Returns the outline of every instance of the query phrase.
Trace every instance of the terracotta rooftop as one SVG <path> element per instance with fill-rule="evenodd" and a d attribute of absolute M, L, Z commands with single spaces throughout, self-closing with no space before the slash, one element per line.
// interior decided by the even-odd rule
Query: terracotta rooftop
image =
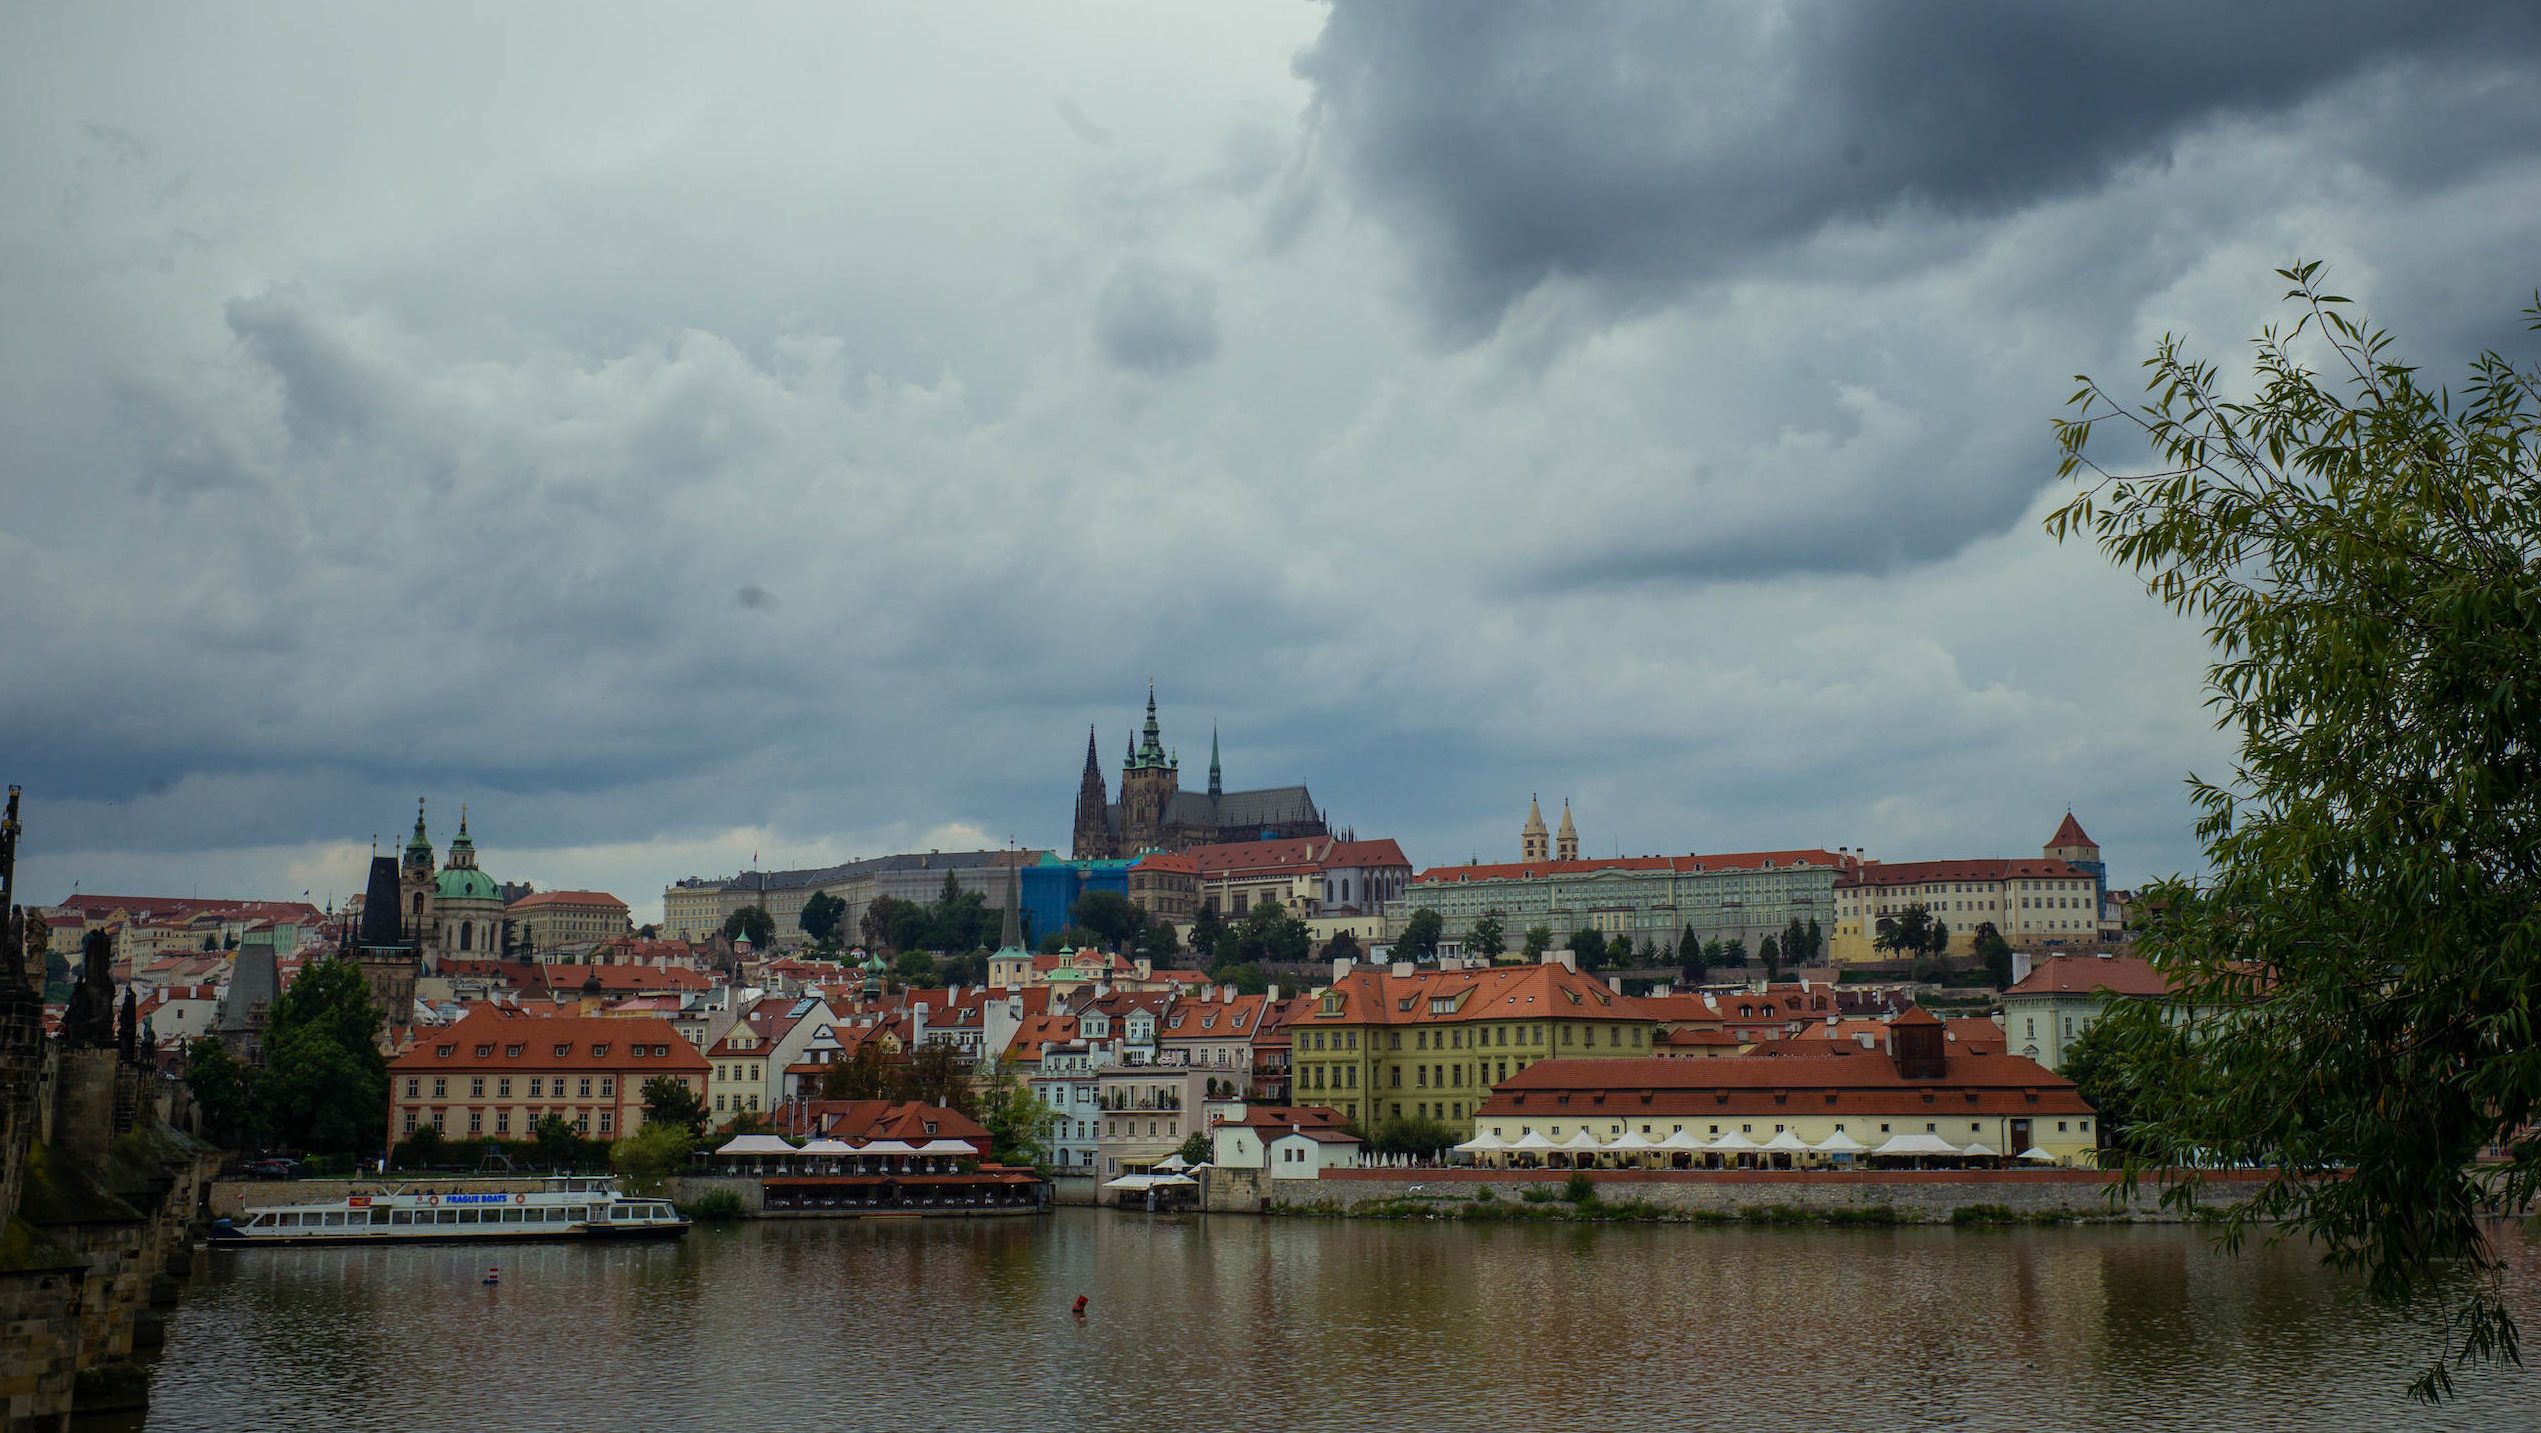
<path fill-rule="evenodd" d="M 2006 995 L 2086 994 L 2103 991 L 2120 996 L 2155 996 L 2170 993 L 2170 982 L 2140 956 L 2060 956 L 2038 961 L 2029 975 L 2006 991 Z"/>
<path fill-rule="evenodd" d="M 1433 867 L 1414 876 L 1414 884 L 1450 884 L 1471 881 L 1502 880 L 1591 875 L 1600 871 L 1700 873 L 1773 869 L 1843 869 L 1845 858 L 1819 848 L 1759 852 L 1595 858 Z"/>

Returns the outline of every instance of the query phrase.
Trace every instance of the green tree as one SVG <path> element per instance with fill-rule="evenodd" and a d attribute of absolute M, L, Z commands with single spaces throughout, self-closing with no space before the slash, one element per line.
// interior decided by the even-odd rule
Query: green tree
<path fill-rule="evenodd" d="M 186 1082 L 201 1116 L 204 1135 L 212 1144 L 227 1150 L 249 1150 L 260 1146 L 254 1084 L 255 1070 L 236 1058 L 220 1040 L 205 1035 L 188 1044 Z"/>
<path fill-rule="evenodd" d="M 1412 912 L 1401 935 L 1393 942 L 1393 950 L 1398 957 L 1418 961 L 1435 960 L 1443 934 L 1443 918 L 1434 910 L 1424 907 Z"/>
<path fill-rule="evenodd" d="M 1094 933 L 1102 949 L 1121 951 L 1130 949 L 1147 923 L 1147 914 L 1118 892 L 1097 889 L 1078 897 L 1068 910 L 1072 924 Z"/>
<path fill-rule="evenodd" d="M 832 1100 L 859 1100 L 888 1098 L 892 1093 L 893 1073 L 879 1051 L 870 1040 L 861 1043 L 846 1059 L 833 1062 L 824 1069 L 820 1077 L 819 1098 Z"/>
<path fill-rule="evenodd" d="M 2475 359 L 2461 388 L 2430 387 L 2308 262 L 2282 271 L 2293 321 L 2261 333 L 2248 397 L 2166 335 L 2147 363 L 2149 401 L 2128 407 L 2085 377 L 2060 428 L 2064 472 L 2088 481 L 2047 523 L 2059 539 L 2084 533 L 2163 604 L 2203 626 L 2213 649 L 2206 703 L 2240 744 L 2229 782 L 2189 781 L 2208 877 L 2165 881 L 2146 891 L 2139 948 L 2172 982 L 2166 999 L 2126 1003 L 2103 1017 L 2112 1047 L 2153 1072 L 2125 1174 L 2129 1182 L 2196 1149 L 2270 1171 L 2253 1196 L 2218 1213 L 2227 1244 L 2265 1227 L 2309 1238 L 2380 1300 L 2442 1310 L 2443 1344 L 2412 1392 L 2440 1399 L 2463 1364 L 2518 1358 L 2518 1339 L 2482 1210 L 2525 1208 L 2541 1190 L 2541 1062 L 2532 1057 L 2541 940 L 2541 527 L 2541 376 L 2490 351 Z M 2097 432 L 2115 425 L 2152 470 L 2108 472 L 2090 456 Z M 2204 1176 L 2194 1169 L 2167 1175 L 2166 1200 L 2197 1206 Z M 2525 316 L 2541 330 L 2541 295 Z"/>
<path fill-rule="evenodd" d="M 1881 920 L 1873 942 L 1875 949 L 1912 958 L 1920 956 L 1929 949 L 1933 915 L 1925 904 L 1913 903 L 1895 915 Z"/>
<path fill-rule="evenodd" d="M 1336 933 L 1319 954 L 1319 958 L 1326 961 L 1346 959 L 1355 962 L 1363 958 L 1364 953 L 1355 935 L 1346 929 Z"/>
<path fill-rule="evenodd" d="M 532 1132 L 541 1162 L 550 1169 L 561 1170 L 576 1168 L 582 1162 L 583 1142 L 572 1124 L 559 1115 L 551 1113 L 539 1119 Z"/>
<path fill-rule="evenodd" d="M 1588 972 L 1603 968 L 1606 962 L 1606 944 L 1604 934 L 1593 929 L 1582 929 L 1571 932 L 1566 945 L 1573 952 L 1579 971 Z"/>
<path fill-rule="evenodd" d="M 1255 904 L 1229 933 L 1234 937 L 1234 950 L 1229 953 L 1221 944 L 1221 960 L 1231 955 L 1235 963 L 1256 964 L 1266 962 L 1293 963 L 1305 960 L 1312 945 L 1306 924 L 1275 899 L 1265 899 Z"/>
<path fill-rule="evenodd" d="M 1759 962 L 1764 966 L 1769 981 L 1779 981 L 1781 974 L 1781 952 L 1777 936 L 1769 934 L 1761 939 L 1757 954 Z"/>
<path fill-rule="evenodd" d="M 1530 964 L 1539 963 L 1541 959 L 1552 947 L 1554 934 L 1549 926 L 1538 924 L 1525 931 L 1523 949 L 1526 961 Z"/>
<path fill-rule="evenodd" d="M 1051 1140 L 1060 1116 L 1037 1096 L 1027 1081 L 1020 1079 L 1002 1059 L 991 1059 L 982 1069 L 977 1097 L 981 1124 L 990 1133 L 990 1159 L 1004 1165 L 1037 1167 L 1049 1164 Z"/>
<path fill-rule="evenodd" d="M 332 956 L 309 963 L 272 1004 L 264 1046 L 265 1066 L 256 1088 L 266 1133 L 291 1148 L 331 1154 L 371 1155 L 385 1152 L 388 1085 L 385 1060 L 377 1044 L 382 1018 L 358 969 L 349 961 Z"/>
<path fill-rule="evenodd" d="M 859 936 L 866 950 L 887 953 L 898 948 L 895 937 L 904 913 L 914 918 L 920 909 L 911 903 L 887 895 L 875 897 L 858 921 Z"/>
<path fill-rule="evenodd" d="M 684 1124 L 673 1122 L 655 1123 L 648 1120 L 641 1128 L 611 1145 L 609 1155 L 610 1168 L 637 1194 L 657 1194 L 667 1178 L 684 1168 L 697 1143 L 697 1135 Z"/>
<path fill-rule="evenodd" d="M 1995 924 L 1989 921 L 1979 924 L 1973 938 L 1974 953 L 1985 970 L 1988 980 L 1998 989 L 2008 988 L 2012 983 L 2013 949 L 2000 934 Z"/>
<path fill-rule="evenodd" d="M 915 1047 L 894 1074 L 892 1097 L 949 1108 L 970 1116 L 976 1109 L 972 1088 L 956 1048 L 948 1042 L 928 1037 Z"/>
<path fill-rule="evenodd" d="M 2122 1027 L 2110 1027 L 2106 1016 L 2087 1025 L 2079 1036 L 2064 1046 L 2057 1073 L 2074 1082 L 2080 1094 L 2096 1110 L 2098 1142 L 2101 1148 L 2136 1152 L 2135 1128 L 2154 1093 L 2144 1087 L 2146 1081 L 2156 1079 L 2189 1053 L 2180 1047 L 2180 1032 L 2175 1028 L 2163 1032 L 2158 1060 L 2144 1061 L 2120 1039 Z M 2148 1146 L 2141 1153 L 2159 1153 Z"/>
<path fill-rule="evenodd" d="M 445 1162 L 444 1141 L 440 1131 L 428 1124 L 423 1124 L 397 1144 L 391 1152 L 391 1163 L 394 1168 L 414 1170 L 428 1169 Z"/>
<path fill-rule="evenodd" d="M 938 977 L 938 964 L 935 956 L 923 949 L 912 949 L 901 954 L 893 964 L 893 973 L 909 986 L 923 987 L 933 985 Z"/>
<path fill-rule="evenodd" d="M 818 945 L 826 947 L 839 943 L 847 907 L 842 899 L 826 891 L 817 891 L 805 900 L 798 914 L 798 924 L 801 930 Z"/>
<path fill-rule="evenodd" d="M 1506 950 L 1505 925 L 1502 913 L 1492 909 L 1473 922 L 1464 941 L 1466 954 L 1493 961 Z"/>
<path fill-rule="evenodd" d="M 1709 971 L 1704 958 L 1701 942 L 1692 935 L 1691 928 L 1687 927 L 1687 935 L 1679 944 L 1677 957 L 1683 980 L 1690 986 L 1699 986 L 1708 979 Z"/>
<path fill-rule="evenodd" d="M 1186 1163 L 1194 1165 L 1211 1161 L 1213 1157 L 1213 1147 L 1210 1135 L 1195 1130 L 1175 1151 Z"/>
<path fill-rule="evenodd" d="M 1267 978 L 1257 964 L 1241 961 L 1214 966 L 1208 973 L 1212 982 L 1234 987 L 1238 994 L 1265 994 L 1268 987 Z"/>
<path fill-rule="evenodd" d="M 693 1090 L 683 1078 L 671 1075 L 658 1075 L 646 1079 L 641 1086 L 641 1097 L 647 1124 L 658 1122 L 674 1124 L 694 1135 L 701 1135 L 707 1123 L 707 1112 L 703 1098 Z"/>
<path fill-rule="evenodd" d="M 1723 944 L 1720 962 L 1727 966 L 1743 968 L 1748 964 L 1749 954 L 1743 936 L 1730 938 Z"/>
<path fill-rule="evenodd" d="M 763 905 L 751 905 L 736 910 L 728 916 L 722 927 L 722 934 L 726 939 L 736 941 L 747 939 L 755 949 L 765 951 L 774 939 L 775 927 L 773 918 Z"/>
<path fill-rule="evenodd" d="M 1435 1155 L 1453 1146 L 1463 1138 L 1454 1128 L 1440 1121 L 1410 1117 L 1385 1119 L 1377 1124 L 1372 1134 L 1365 1136 L 1367 1145 L 1374 1153 L 1387 1154 Z"/>
<path fill-rule="evenodd" d="M 1188 948 L 1198 957 L 1198 963 L 1204 966 L 1214 958 L 1218 943 L 1224 931 L 1224 922 L 1214 906 L 1204 903 L 1196 913 L 1187 937 Z"/>
<path fill-rule="evenodd" d="M 988 952 L 974 950 L 961 954 L 944 957 L 936 962 L 936 980 L 948 986 L 978 987 L 986 984 L 990 956 Z"/>

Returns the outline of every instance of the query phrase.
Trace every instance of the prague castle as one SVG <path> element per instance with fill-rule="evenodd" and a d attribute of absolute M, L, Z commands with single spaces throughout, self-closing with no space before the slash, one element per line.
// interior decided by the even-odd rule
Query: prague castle
<path fill-rule="evenodd" d="M 1120 800 L 1109 801 L 1099 761 L 1096 733 L 1091 729 L 1074 815 L 1074 856 L 1078 859 L 1122 858 L 1150 850 L 1181 851 L 1195 846 L 1330 835 L 1325 819 L 1304 785 L 1225 792 L 1217 743 L 1213 732 L 1206 793 L 1180 790 L 1178 758 L 1162 744 L 1154 690 L 1151 682 L 1143 731 L 1129 744 L 1120 779 Z"/>

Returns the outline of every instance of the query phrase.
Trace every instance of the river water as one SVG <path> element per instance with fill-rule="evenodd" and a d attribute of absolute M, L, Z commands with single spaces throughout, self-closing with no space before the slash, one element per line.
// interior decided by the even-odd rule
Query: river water
<path fill-rule="evenodd" d="M 1129 1429 L 1974 1428 L 2500 1429 L 2541 1427 L 2541 1371 L 2473 1374 L 2458 1401 L 2433 1412 L 2406 1402 L 2403 1385 L 2426 1348 L 2419 1329 L 2368 1306 L 2351 1284 L 2293 1248 L 2222 1255 L 2182 1227 L 1974 1230 L 1423 1224 L 1120 1214 L 1069 1208 L 1044 1219 L 779 1222 L 701 1228 L 674 1245 L 222 1251 L 176 1312 L 155 1378 L 149 1429 Z M 2541 1332 L 2541 1253 L 2512 1241 L 2524 1326 Z M 503 1261 L 500 1285 L 480 1284 L 488 1257 Z"/>

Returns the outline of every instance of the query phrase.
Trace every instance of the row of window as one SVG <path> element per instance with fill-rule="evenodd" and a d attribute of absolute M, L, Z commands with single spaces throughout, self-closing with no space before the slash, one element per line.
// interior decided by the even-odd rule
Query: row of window
<path fill-rule="evenodd" d="M 527 1096 L 531 1098 L 547 1097 L 550 1077 L 532 1076 L 527 1079 Z M 431 1096 L 436 1099 L 448 1097 L 450 1077 L 434 1076 L 431 1080 Z M 469 1077 L 469 1098 L 484 1098 L 487 1093 L 487 1076 Z M 595 1077 L 580 1076 L 573 1094 L 577 1098 L 592 1098 Z M 511 1098 L 513 1091 L 513 1077 L 495 1077 L 495 1098 Z M 599 1097 L 615 1097 L 615 1080 L 614 1076 L 599 1076 L 597 1080 Z M 409 1076 L 405 1083 L 405 1097 L 411 1099 L 421 1098 L 421 1077 Z M 562 1098 L 567 1095 L 567 1076 L 556 1076 L 552 1078 L 553 1097 Z"/>
<path fill-rule="evenodd" d="M 519 1133 L 532 1133 L 540 1121 L 549 1113 L 568 1118 L 578 1134 L 589 1135 L 592 1128 L 592 1116 L 589 1110 L 565 1110 L 543 1111 L 534 1107 L 523 1111 Z M 512 1111 L 508 1108 L 495 1110 L 492 1133 L 499 1136 L 513 1133 Z M 465 1112 L 467 1134 L 485 1134 L 484 1110 L 469 1107 Z M 448 1133 L 445 1109 L 433 1108 L 425 1121 L 438 1133 Z M 419 1112 L 409 1107 L 403 1114 L 402 1133 L 411 1134 L 418 1130 Z M 614 1133 L 614 1111 L 604 1110 L 598 1113 L 598 1131 L 604 1135 Z"/>
<path fill-rule="evenodd" d="M 669 1044 L 637 1044 L 629 1047 L 630 1058 L 668 1058 L 672 1048 Z M 589 1048 L 591 1059 L 606 1059 L 612 1048 L 610 1042 L 593 1043 Z M 474 1045 L 473 1054 L 476 1059 L 492 1059 L 495 1047 L 490 1042 Z M 560 1059 L 571 1058 L 574 1046 L 567 1042 L 552 1045 L 552 1057 Z M 516 1043 L 504 1046 L 503 1055 L 505 1059 L 518 1059 L 524 1054 L 525 1045 Z M 435 1057 L 445 1059 L 455 1057 L 456 1045 L 444 1044 L 435 1047 Z"/>

